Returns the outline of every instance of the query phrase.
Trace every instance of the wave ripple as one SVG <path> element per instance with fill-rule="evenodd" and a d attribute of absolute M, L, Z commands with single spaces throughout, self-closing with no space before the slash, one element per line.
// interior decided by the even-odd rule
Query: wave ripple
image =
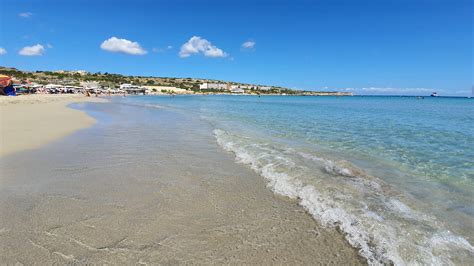
<path fill-rule="evenodd" d="M 325 226 L 336 228 L 342 232 L 349 243 L 359 250 L 360 254 L 372 265 L 389 264 L 403 265 L 408 264 L 434 264 L 438 265 L 467 264 L 474 264 L 474 248 L 466 239 L 452 233 L 437 219 L 423 212 L 415 200 L 389 186 L 380 179 L 372 176 L 346 161 L 332 159 L 293 148 L 259 139 L 235 135 L 217 128 L 214 133 L 219 145 L 226 150 L 235 154 L 236 161 L 247 165 L 268 180 L 268 187 L 278 194 L 299 200 L 299 204 L 305 208 L 314 218 Z"/>

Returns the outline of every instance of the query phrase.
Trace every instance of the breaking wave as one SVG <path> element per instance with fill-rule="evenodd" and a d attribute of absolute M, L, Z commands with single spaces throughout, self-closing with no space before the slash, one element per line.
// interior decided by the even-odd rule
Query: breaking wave
<path fill-rule="evenodd" d="M 225 150 L 234 153 L 237 162 L 246 164 L 268 181 L 268 187 L 276 193 L 295 199 L 317 220 L 327 227 L 336 228 L 342 232 L 349 243 L 359 250 L 360 255 L 366 258 L 369 264 L 393 264 L 397 265 L 414 264 L 474 264 L 474 248 L 466 239 L 450 232 L 434 217 L 422 212 L 415 200 L 397 191 L 380 179 L 372 176 L 347 161 L 328 158 L 313 151 L 300 150 L 257 138 L 250 138 L 217 129 L 213 131 L 218 143 Z"/>

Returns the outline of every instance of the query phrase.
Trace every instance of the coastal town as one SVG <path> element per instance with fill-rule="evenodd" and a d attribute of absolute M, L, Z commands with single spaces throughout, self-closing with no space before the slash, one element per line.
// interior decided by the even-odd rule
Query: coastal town
<path fill-rule="evenodd" d="M 134 76 L 128 76 L 117 74 L 103 73 L 99 72 L 95 73 L 91 73 L 83 70 L 69 71 L 64 70 L 52 71 L 22 71 L 15 68 L 0 67 L 0 74 L 11 80 L 11 87 L 15 94 L 87 94 L 104 95 L 123 94 L 136 95 L 187 94 L 225 94 L 248 95 L 293 95 L 316 96 L 352 96 L 352 92 L 322 91 L 316 91 L 298 90 L 280 87 L 255 84 L 249 84 L 217 80 L 190 78 L 156 77 Z"/>

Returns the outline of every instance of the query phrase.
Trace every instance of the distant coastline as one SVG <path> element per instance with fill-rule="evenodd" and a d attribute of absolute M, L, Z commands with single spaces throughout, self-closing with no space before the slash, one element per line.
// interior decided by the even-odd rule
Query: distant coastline
<path fill-rule="evenodd" d="M 353 92 L 327 91 L 316 91 L 293 89 L 283 87 L 218 80 L 195 78 L 156 77 L 146 76 L 129 76 L 104 72 L 91 73 L 83 70 L 71 71 L 62 70 L 56 71 L 24 71 L 9 67 L 0 67 L 0 74 L 10 76 L 15 81 L 14 85 L 20 93 L 29 94 L 40 93 L 55 94 L 72 93 L 77 94 L 81 93 L 106 94 L 130 94 L 153 95 L 169 94 L 173 95 L 178 94 L 221 94 L 244 95 L 288 95 L 311 96 L 353 96 Z"/>

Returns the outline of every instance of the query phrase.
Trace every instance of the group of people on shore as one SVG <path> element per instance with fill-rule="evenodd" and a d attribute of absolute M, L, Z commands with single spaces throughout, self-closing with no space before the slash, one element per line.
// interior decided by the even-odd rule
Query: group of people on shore
<path fill-rule="evenodd" d="M 31 87 L 19 85 L 14 85 L 15 83 L 19 84 L 22 82 L 16 82 L 9 76 L 4 75 L 0 74 L 0 96 L 16 96 L 19 94 L 75 94 L 79 93 L 70 88 L 45 88 L 44 86 L 40 87 Z M 89 91 L 85 90 L 81 92 L 87 96 L 91 96 L 90 95 Z M 95 92 L 96 96 L 99 93 Z"/>

